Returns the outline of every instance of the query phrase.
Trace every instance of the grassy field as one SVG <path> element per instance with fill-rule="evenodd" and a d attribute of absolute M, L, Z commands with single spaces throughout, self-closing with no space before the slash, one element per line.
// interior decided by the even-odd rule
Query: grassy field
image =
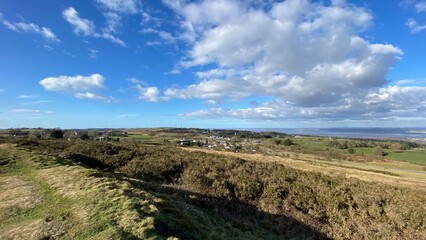
<path fill-rule="evenodd" d="M 401 161 L 406 162 L 423 165 L 426 166 L 426 152 L 424 151 L 403 151 L 399 152 L 395 151 L 390 151 L 386 157 L 388 159 L 396 161 Z"/>
<path fill-rule="evenodd" d="M 153 220 L 148 217 L 156 210 L 155 205 L 156 198 L 132 188 L 130 185 L 106 176 L 96 176 L 97 171 L 58 161 L 53 157 L 31 154 L 25 151 L 16 149 L 11 146 L 1 146 L 0 155 L 9 162 L 1 167 L 2 174 L 0 179 L 8 184 L 1 184 L 2 191 L 1 196 L 2 200 L 10 199 L 0 207 L 0 239 L 130 239 L 134 237 L 155 239 L 154 226 Z M 123 190 L 133 194 L 146 194 L 145 200 L 121 194 Z M 154 205 L 149 204 L 144 208 L 134 208 L 143 201 L 150 200 Z M 20 201 L 22 192 L 27 192 L 24 204 Z M 11 195 L 7 191 L 13 184 L 17 185 Z M 24 186 L 31 186 L 32 191 L 28 192 Z M 135 222 L 139 215 L 139 221 Z"/>
<path fill-rule="evenodd" d="M 136 142 L 57 141 L 35 141 L 23 140 L 16 143 L 24 149 L 19 149 L 9 144 L 4 145 L 0 154 L 8 161 L 1 169 L 6 179 L 3 189 L 11 189 L 10 177 L 28 176 L 21 185 L 47 186 L 46 191 L 39 187 L 40 191 L 29 190 L 33 195 L 35 205 L 27 206 L 27 213 L 39 208 L 27 224 L 40 227 L 31 231 L 49 235 L 48 224 L 58 219 L 59 230 L 53 233 L 65 239 L 165 239 L 169 238 L 188 239 L 321 239 L 328 238 L 345 239 L 349 238 L 370 239 L 424 239 L 426 235 L 425 225 L 426 219 L 425 179 L 418 165 L 401 162 L 386 162 L 387 169 L 369 162 L 365 163 L 339 160 L 317 160 L 314 155 L 299 153 L 296 159 L 258 154 L 237 153 L 165 146 L 148 145 Z M 20 222 L 22 210 L 0 206 L 4 224 L 0 227 L 1 237 L 7 239 L 25 227 Z M 48 204 L 59 210 L 49 212 Z M 56 205 L 45 198 L 59 200 Z M 399 169 L 396 163 L 405 166 Z"/>
<path fill-rule="evenodd" d="M 405 162 L 389 161 L 383 161 L 361 162 L 342 160 L 338 159 L 322 160 L 316 156 L 311 154 L 297 154 L 297 160 L 294 156 L 293 152 L 282 152 L 280 156 L 267 156 L 260 154 L 252 154 L 236 153 L 219 151 L 214 153 L 232 157 L 238 157 L 249 161 L 269 163 L 276 163 L 280 164 L 304 171 L 312 171 L 334 176 L 344 176 L 370 182 L 380 182 L 396 186 L 403 186 L 415 189 L 422 189 L 426 191 L 426 172 L 422 166 Z M 187 151 L 200 151 L 208 153 L 212 151 L 200 149 L 182 148 Z"/>
<path fill-rule="evenodd" d="M 283 235 L 271 229 L 269 225 L 256 220 L 265 215 L 246 205 L 233 203 L 223 199 L 218 199 L 170 187 L 145 182 L 140 180 L 93 169 L 77 165 L 73 162 L 46 155 L 32 153 L 9 145 L 0 145 L 1 164 L 0 169 L 0 239 L 148 239 L 282 239 Z M 316 233 L 308 226 L 293 221 L 295 226 L 301 233 L 290 233 L 293 235 L 308 239 L 316 236 L 322 238 L 322 233 Z M 232 213 L 236 209 L 240 209 L 241 213 Z"/>
<path fill-rule="evenodd" d="M 136 135 L 131 134 L 124 138 L 127 139 L 133 139 L 141 141 L 151 141 L 155 139 L 153 136 L 151 136 L 143 134 L 134 134 Z"/>
<path fill-rule="evenodd" d="M 358 148 L 354 148 L 357 154 L 368 155 L 372 155 L 372 152 L 373 148 L 363 147 L 356 147 Z"/>
<path fill-rule="evenodd" d="M 386 154 L 387 155 L 383 157 L 386 159 L 390 159 L 388 160 L 407 162 L 426 166 L 426 152 L 424 151 L 408 150 L 398 151 L 386 149 L 383 150 Z M 373 150 L 373 148 L 354 148 L 358 154 L 370 155 L 371 157 Z"/>
<path fill-rule="evenodd" d="M 330 140 L 326 138 L 314 137 L 304 137 L 300 138 L 290 138 L 292 141 L 299 145 L 303 148 L 308 149 L 323 149 L 327 148 L 330 141 Z"/>

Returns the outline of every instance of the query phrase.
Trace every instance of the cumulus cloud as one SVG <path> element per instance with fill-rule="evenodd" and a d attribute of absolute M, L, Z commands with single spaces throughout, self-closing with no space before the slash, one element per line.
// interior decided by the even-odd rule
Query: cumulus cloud
<path fill-rule="evenodd" d="M 93 32 L 92 36 L 109 40 L 112 42 L 122 46 L 127 46 L 122 40 L 114 35 L 118 34 L 121 26 L 121 21 L 124 15 L 131 15 L 136 14 L 140 12 L 139 7 L 140 3 L 139 0 L 96 0 L 106 20 L 106 25 L 102 28 L 101 33 Z"/>
<path fill-rule="evenodd" d="M 411 85 L 415 85 L 417 83 L 421 83 L 422 81 L 426 83 L 426 81 L 423 79 L 402 79 L 404 80 L 400 80 L 396 82 L 397 87 L 398 86 Z"/>
<path fill-rule="evenodd" d="M 142 33 L 149 34 L 157 34 L 160 38 L 163 41 L 155 41 L 147 42 L 147 45 L 154 46 L 152 45 L 157 45 L 175 43 L 177 40 L 177 38 L 170 33 L 163 30 L 160 30 L 149 27 L 142 30 Z"/>
<path fill-rule="evenodd" d="M 45 90 L 50 91 L 64 91 L 85 90 L 97 88 L 103 88 L 104 78 L 101 74 L 93 74 L 89 76 L 83 76 L 79 75 L 75 76 L 68 76 L 50 77 L 40 80 L 39 84 L 43 86 Z"/>
<path fill-rule="evenodd" d="M 170 88 L 164 91 L 164 99 L 171 99 L 175 98 L 186 99 L 195 98 L 206 99 L 214 101 L 218 101 L 221 99 L 228 97 L 234 100 L 237 100 L 241 98 L 246 97 L 252 95 L 248 92 L 253 91 L 252 86 L 245 86 L 243 82 L 239 82 L 243 84 L 243 85 L 238 84 L 238 81 L 229 81 L 217 79 L 213 79 L 199 83 L 191 85 L 184 89 Z"/>
<path fill-rule="evenodd" d="M 416 10 L 418 13 L 422 12 L 426 12 L 426 1 L 422 1 L 418 3 L 415 5 Z"/>
<path fill-rule="evenodd" d="M 411 7 L 414 3 L 415 5 L 415 0 L 401 0 L 399 4 L 400 7 L 406 8 Z"/>
<path fill-rule="evenodd" d="M 270 100 L 251 107 L 232 109 L 224 107 L 215 107 L 182 114 L 186 118 L 222 118 L 286 120 L 316 119 L 335 120 L 405 117 L 426 116 L 426 87 L 414 87 L 417 81 L 401 81 L 392 87 L 387 77 L 389 72 L 403 55 L 403 50 L 389 43 L 372 42 L 364 37 L 363 33 L 373 24 L 373 15 L 368 9 L 343 1 L 332 1 L 328 3 L 321 1 L 297 0 L 288 0 L 280 2 L 205 0 L 193 2 L 182 0 L 163 0 L 163 3 L 177 14 L 181 29 L 176 38 L 185 41 L 190 48 L 186 56 L 175 65 L 174 71 L 197 69 L 194 73 L 199 80 L 184 87 L 171 87 L 160 93 L 155 86 L 154 100 L 187 99 L 199 99 L 213 104 L 246 99 L 250 97 L 265 97 Z M 414 33 L 426 28 L 411 19 L 406 23 Z M 145 96 L 147 88 L 142 88 L 141 96 Z"/>
<path fill-rule="evenodd" d="M 80 93 L 80 92 L 75 94 L 75 97 L 79 99 L 85 99 L 98 100 L 110 103 L 115 101 L 115 99 L 111 97 L 107 97 L 100 95 L 95 94 L 91 92 L 86 92 Z"/>
<path fill-rule="evenodd" d="M 74 33 L 78 35 L 89 36 L 95 35 L 95 30 L 94 23 L 91 21 L 87 19 L 80 18 L 79 14 L 74 8 L 70 7 L 66 9 L 65 9 L 62 14 L 64 18 L 67 22 L 73 26 L 73 29 Z"/>
<path fill-rule="evenodd" d="M 365 98 L 365 103 L 369 105 L 386 105 L 394 110 L 403 109 L 408 109 L 420 107 L 426 107 L 426 87 L 414 86 L 407 86 L 403 87 L 399 86 L 390 86 L 386 88 L 382 88 L 377 92 L 368 94 Z"/>
<path fill-rule="evenodd" d="M 163 93 L 169 98 L 200 98 L 209 100 L 228 99 L 236 99 L 251 96 L 270 96 L 289 101 L 304 106 L 318 106 L 322 104 L 338 101 L 351 95 L 360 94 L 373 87 L 380 87 L 387 83 L 386 75 L 403 53 L 400 49 L 390 44 L 372 43 L 361 37 L 361 33 L 371 25 L 373 17 L 368 10 L 342 1 L 334 1 L 329 5 L 319 2 L 289 0 L 271 4 L 267 12 L 264 7 L 253 8 L 253 4 L 244 1 L 207 0 L 189 3 L 182 1 L 162 1 L 181 16 L 182 36 L 192 35 L 192 39 L 186 38 L 192 47 L 188 53 L 188 59 L 180 62 L 177 67 L 184 68 L 216 66 L 207 70 L 195 73 L 202 81 L 180 89 L 168 89 Z"/>
<path fill-rule="evenodd" d="M 113 35 L 115 27 L 117 26 L 118 16 L 114 16 L 117 18 L 111 18 L 108 23 L 106 28 L 100 33 L 96 32 L 95 26 L 93 22 L 87 19 L 81 18 L 76 10 L 71 7 L 69 7 L 63 11 L 62 15 L 65 20 L 73 27 L 73 30 L 76 35 L 80 35 L 85 37 L 89 37 L 102 38 L 124 47 L 126 46 L 125 42 Z M 109 15 L 112 16 L 112 13 Z"/>
<path fill-rule="evenodd" d="M 417 33 L 422 31 L 426 29 L 426 25 L 421 25 L 417 23 L 417 21 L 411 18 L 407 20 L 406 25 L 409 29 L 410 29 L 411 33 Z"/>
<path fill-rule="evenodd" d="M 401 2 L 400 5 L 404 7 L 414 7 L 417 13 L 421 13 L 426 12 L 426 1 L 421 1 L 416 3 L 416 1 L 412 0 L 405 0 Z M 422 31 L 426 29 L 426 24 L 424 25 L 420 24 L 413 18 L 409 18 L 405 23 L 405 25 L 409 28 L 411 33 L 417 33 Z"/>
<path fill-rule="evenodd" d="M 138 0 L 96 0 L 97 3 L 108 10 L 127 14 L 134 14 L 138 12 L 138 8 L 139 2 Z"/>
<path fill-rule="evenodd" d="M 2 13 L 0 13 L 0 21 L 5 27 L 9 29 L 17 32 L 28 33 L 32 33 L 41 35 L 46 41 L 53 42 L 61 42 L 59 39 L 53 32 L 50 28 L 45 27 L 41 27 L 34 23 L 29 23 L 21 21 L 22 22 L 11 22 L 5 19 Z"/>
<path fill-rule="evenodd" d="M 103 28 L 103 32 L 106 33 L 110 33 L 110 34 L 114 33 L 114 34 L 118 32 L 117 28 L 118 29 L 120 27 L 121 23 L 121 17 L 119 14 L 112 12 L 107 12 L 103 14 L 106 19 L 106 27 Z"/>
<path fill-rule="evenodd" d="M 374 119 L 383 119 L 395 117 L 426 117 L 426 87 L 409 87 L 389 86 L 391 87 L 381 88 L 378 91 L 369 93 L 361 99 L 348 98 L 338 104 L 324 105 L 320 107 L 302 107 L 288 102 L 277 100 L 278 101 L 265 102 L 253 107 L 236 109 L 218 108 L 213 108 L 181 114 L 182 117 L 189 118 L 219 118 L 240 119 L 263 120 L 275 120 L 279 121 L 288 120 L 313 120 L 340 121 L 351 120 Z"/>
<path fill-rule="evenodd" d="M 137 84 L 136 87 L 140 94 L 139 99 L 142 99 L 151 102 L 155 102 L 159 101 L 159 96 L 160 92 L 158 88 L 156 87 L 143 87 L 139 84 Z"/>

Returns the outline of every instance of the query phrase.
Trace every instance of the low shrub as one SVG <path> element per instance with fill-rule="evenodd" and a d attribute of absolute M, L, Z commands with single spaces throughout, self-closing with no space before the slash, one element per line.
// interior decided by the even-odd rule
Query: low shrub
<path fill-rule="evenodd" d="M 260 210 L 300 220 L 310 224 L 333 238 L 351 238 L 358 239 L 373 238 L 382 239 L 391 238 L 422 239 L 425 234 L 426 213 L 425 208 L 426 198 L 423 192 L 400 188 L 378 183 L 369 183 L 340 176 L 331 176 L 319 173 L 297 170 L 279 164 L 250 162 L 237 158 L 199 152 L 190 152 L 172 147 L 137 145 L 132 145 L 121 143 L 106 143 L 90 141 L 83 141 L 71 143 L 66 141 L 54 141 L 26 142 L 22 141 L 21 146 L 57 154 L 66 152 L 69 158 L 82 163 L 88 166 L 118 171 L 132 177 L 155 183 L 171 184 L 195 193 L 225 198 L 251 205 Z"/>

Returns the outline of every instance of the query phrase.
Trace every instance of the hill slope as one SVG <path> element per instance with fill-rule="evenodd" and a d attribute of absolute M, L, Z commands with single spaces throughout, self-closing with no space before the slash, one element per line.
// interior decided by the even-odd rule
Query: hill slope
<path fill-rule="evenodd" d="M 152 146 L 90 142 L 42 141 L 23 141 L 17 146 L 9 144 L 0 145 L 1 170 L 0 181 L 0 239 L 39 239 L 173 239 L 319 239 L 323 238 L 406 239 L 425 239 L 426 201 L 424 191 L 353 179 L 294 169 L 281 164 L 246 161 L 240 158 L 199 152 L 188 152 L 180 149 Z"/>

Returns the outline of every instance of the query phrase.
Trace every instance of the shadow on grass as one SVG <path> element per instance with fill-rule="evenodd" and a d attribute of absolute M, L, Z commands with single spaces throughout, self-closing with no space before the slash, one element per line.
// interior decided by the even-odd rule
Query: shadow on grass
<path fill-rule="evenodd" d="M 99 176 L 104 176 L 113 177 L 119 180 L 128 182 L 135 188 L 148 192 L 154 196 L 165 200 L 156 204 L 159 210 L 155 216 L 155 228 L 158 234 L 165 237 L 174 236 L 180 239 L 232 239 L 237 236 L 226 236 L 227 232 L 233 233 L 238 232 L 246 236 L 252 236 L 252 239 L 329 239 L 325 234 L 302 222 L 286 216 L 273 214 L 258 210 L 255 206 L 233 199 L 232 200 L 222 197 L 215 197 L 181 189 L 175 187 L 146 182 L 130 178 L 121 174 L 113 174 L 98 172 Z M 134 198 L 144 198 L 133 191 L 123 191 L 126 196 Z M 206 220 L 196 214 L 203 211 L 204 217 L 211 218 Z M 214 232 L 218 229 L 222 229 L 222 233 Z M 223 230 L 223 226 L 229 230 Z"/>
<path fill-rule="evenodd" d="M 151 215 L 154 219 L 155 232 L 149 234 L 153 236 L 159 235 L 165 238 L 173 236 L 183 239 L 328 239 L 326 235 L 315 228 L 315 224 L 308 224 L 284 215 L 273 214 L 262 211 L 254 206 L 236 199 L 206 195 L 191 191 L 185 190 L 173 185 L 163 185 L 158 183 L 146 182 L 129 177 L 123 174 L 113 173 L 107 165 L 95 158 L 76 153 L 57 158 L 57 163 L 64 165 L 80 165 L 90 169 L 99 169 L 94 176 L 110 178 L 128 182 L 132 187 L 149 193 L 154 196 L 163 200 L 154 204 L 159 212 L 148 214 L 141 210 L 141 206 L 133 206 L 141 217 Z M 131 198 L 143 199 L 146 197 L 131 190 L 126 190 L 122 193 Z M 125 232 L 121 232 L 122 239 L 138 239 L 133 234 Z"/>

